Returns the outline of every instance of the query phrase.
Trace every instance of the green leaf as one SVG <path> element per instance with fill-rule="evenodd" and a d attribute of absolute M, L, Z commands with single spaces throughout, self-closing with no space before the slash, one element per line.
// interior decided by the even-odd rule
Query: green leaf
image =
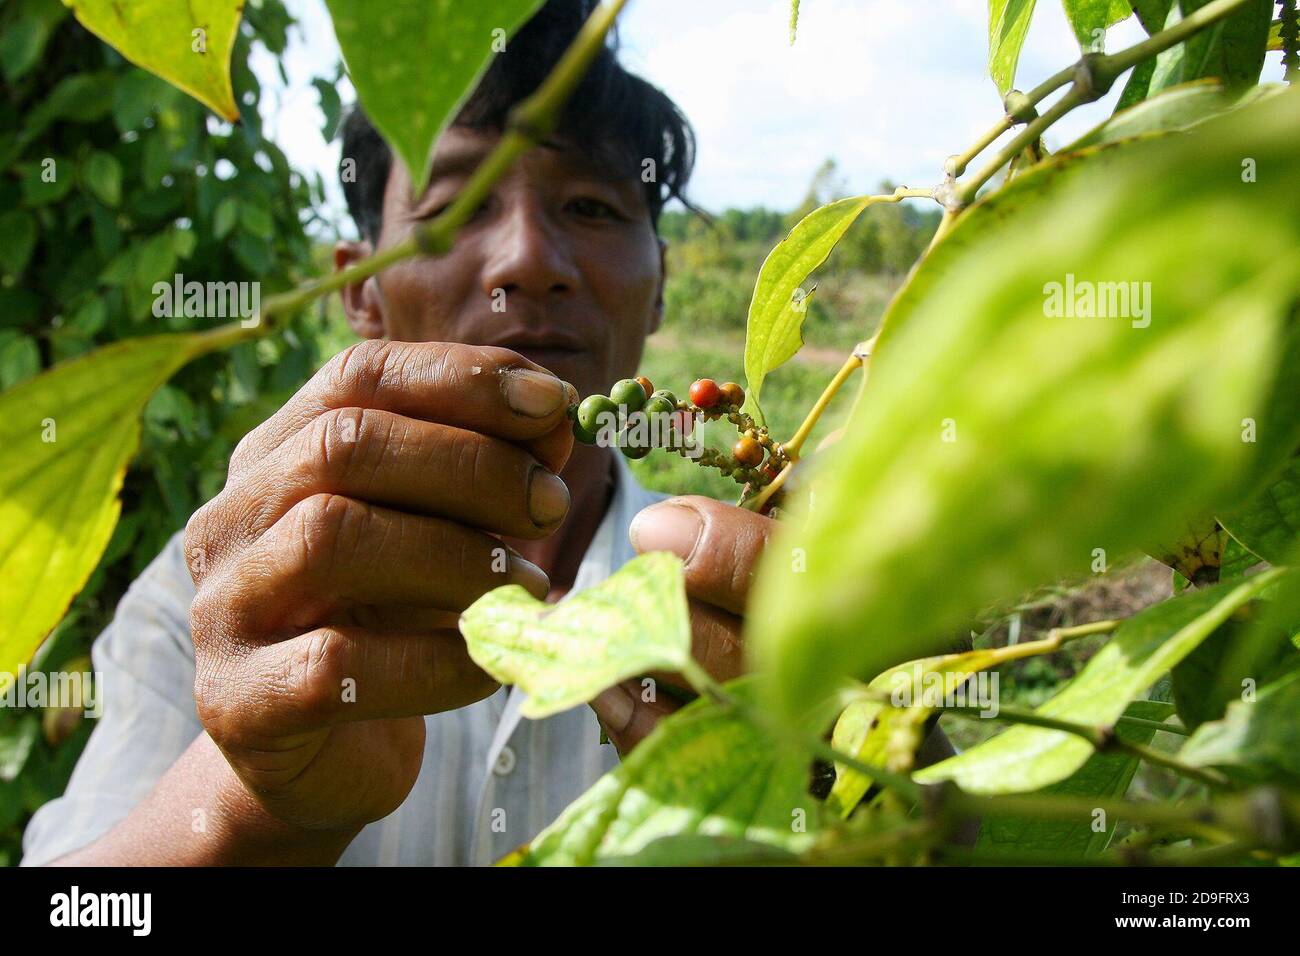
<path fill-rule="evenodd" d="M 6 25 L 4 33 L 0 38 L 0 66 L 7 80 L 11 83 L 19 79 L 39 62 L 53 29 L 68 12 L 61 6 L 51 0 L 27 0 L 17 5 L 22 8 L 17 18 Z"/>
<path fill-rule="evenodd" d="M 1179 752 L 1179 758 L 1190 765 L 1219 767 L 1252 782 L 1278 779 L 1293 785 L 1300 781 L 1300 668 L 1295 668 L 1281 678 L 1261 688 L 1255 700 L 1238 700 L 1229 704 L 1224 719 L 1202 724 Z"/>
<path fill-rule="evenodd" d="M 110 0 L 64 0 L 81 24 L 115 48 L 126 59 L 159 76 L 233 122 L 240 119 L 230 80 L 229 66 L 244 0 L 189 0 L 184 4 L 168 0 L 133 0 L 129 4 Z"/>
<path fill-rule="evenodd" d="M 55 203 L 63 198 L 72 187 L 74 179 L 71 170 L 71 160 L 50 158 L 20 166 L 23 205 L 30 207 Z"/>
<path fill-rule="evenodd" d="M 794 750 L 785 750 L 734 712 L 702 697 L 666 718 L 615 769 L 603 777 L 533 841 L 520 862 L 524 865 L 584 865 L 638 854 L 660 838 L 702 836 L 738 839 L 798 852 L 811 842 L 820 804 L 807 793 L 810 759 Z M 752 700 L 752 682 L 744 678 L 730 683 L 727 689 L 741 699 Z"/>
<path fill-rule="evenodd" d="M 779 865 L 797 865 L 800 857 L 776 845 L 729 837 L 689 834 L 680 836 L 666 836 L 653 841 L 638 852 L 625 856 L 616 856 L 600 860 L 597 866 L 676 867 L 690 866 L 700 867 Z"/>
<path fill-rule="evenodd" d="M 1150 84 L 1150 92 L 1154 93 L 1174 85 L 1205 77 L 1217 77 L 1230 87 L 1243 87 L 1257 82 L 1263 65 L 1272 6 L 1271 0 L 1249 0 L 1243 8 L 1158 55 Z M 1211 0 L 1181 0 L 1181 13 L 1178 3 L 1170 7 L 1164 26 L 1173 26 L 1185 16 L 1206 5 Z"/>
<path fill-rule="evenodd" d="M 73 597 L 85 583 L 108 542 L 120 510 L 118 491 L 139 437 L 139 413 L 155 389 L 190 358 L 227 344 L 232 335 L 247 334 L 238 329 L 233 332 L 154 336 L 123 341 L 65 363 L 0 394 L 0 446 L 7 450 L 0 462 L 0 672 L 17 672 L 63 615 Z"/>
<path fill-rule="evenodd" d="M 989 0 L 989 72 L 1000 93 L 1005 95 L 1014 85 L 1017 64 L 1034 10 L 1036 0 Z"/>
<path fill-rule="evenodd" d="M 1229 620 L 1172 669 L 1172 685 L 1174 700 L 1179 716 L 1185 726 L 1194 730 L 1202 724 L 1220 718 L 1230 702 L 1241 698 L 1244 687 L 1264 684 L 1291 664 L 1299 661 L 1289 640 L 1290 634 L 1268 615 L 1261 616 L 1257 611 L 1254 620 Z"/>
<path fill-rule="evenodd" d="M 1234 538 L 1256 555 L 1274 564 L 1285 563 L 1288 555 L 1300 545 L 1300 457 L 1293 457 L 1287 460 L 1280 475 L 1246 504 L 1223 515 L 1220 520 Z"/>
<path fill-rule="evenodd" d="M 681 560 L 668 552 L 653 552 L 635 558 L 602 583 L 553 605 L 537 600 L 518 584 L 498 588 L 476 601 L 459 619 L 472 660 L 502 683 L 519 685 L 529 696 L 520 710 L 527 717 L 540 718 L 583 704 L 618 682 L 655 670 L 677 670 L 689 661 L 691 636 Z"/>
<path fill-rule="evenodd" d="M 1220 585 L 1163 602 L 1127 620 L 1066 686 L 1034 712 L 1089 726 L 1112 726 L 1131 701 L 1138 697 L 1224 623 L 1234 611 L 1259 593 L 1279 575 L 1271 571 L 1235 585 Z M 1032 791 L 1064 779 L 1080 768 L 1094 751 L 1092 744 L 1076 734 L 1019 724 L 969 750 L 918 772 L 914 778 L 926 784 L 951 779 L 970 793 L 1007 793 Z"/>
<path fill-rule="evenodd" d="M 1105 30 L 1112 25 L 1132 15 L 1133 10 L 1128 0 L 1063 0 L 1064 9 L 1078 41 L 1083 51 L 1104 52 L 1104 38 Z"/>
<path fill-rule="evenodd" d="M 176 96 L 173 89 L 153 75 L 144 71 L 133 70 L 117 80 L 113 93 L 113 119 L 121 133 L 139 129 L 156 108 L 168 103 Z"/>
<path fill-rule="evenodd" d="M 1172 0 L 1133 0 L 1132 6 L 1140 23 L 1149 35 L 1159 32 L 1164 26 Z"/>
<path fill-rule="evenodd" d="M 238 199 L 233 196 L 227 196 L 220 201 L 215 209 L 213 223 L 213 234 L 215 239 L 222 240 L 229 234 L 239 220 L 240 206 Z"/>
<path fill-rule="evenodd" d="M 1220 581 L 1236 580 L 1244 576 L 1248 571 L 1261 563 L 1261 559 L 1248 550 L 1229 534 L 1224 550 L 1220 571 Z"/>
<path fill-rule="evenodd" d="M 37 240 L 38 228 L 35 219 L 28 213 L 20 209 L 13 209 L 0 214 L 0 270 L 5 275 L 20 278 L 29 261 Z"/>
<path fill-rule="evenodd" d="M 1094 829 L 1094 820 L 1090 817 L 1074 822 L 1022 819 L 1011 817 L 992 817 L 983 822 L 977 844 L 977 848 L 994 850 L 1005 848 L 1021 852 L 1039 852 L 1084 857 L 1093 856 L 1105 850 L 1111 840 L 1118 820 L 1108 815 L 1101 830 Z M 1124 752 L 1111 753 L 1095 753 L 1071 776 L 1040 791 L 1047 796 L 1096 797 L 1121 798 L 1127 791 L 1139 765 L 1139 759 Z M 1164 722 L 1174 710 L 1167 702 L 1139 700 L 1131 702 L 1124 712 L 1125 716 Z M 1156 732 L 1153 728 L 1120 723 L 1116 733 L 1121 739 L 1142 745 L 1149 744 Z"/>
<path fill-rule="evenodd" d="M 1212 51 L 1213 57 L 1207 75 L 1219 76 L 1231 89 L 1254 85 L 1259 79 L 1264 62 L 1274 0 L 1247 0 L 1245 6 L 1225 19 L 1219 45 Z M 1192 5 L 1198 8 L 1211 0 L 1198 0 Z"/>
<path fill-rule="evenodd" d="M 253 236 L 264 239 L 271 239 L 274 235 L 274 225 L 271 213 L 268 208 L 258 201 L 242 202 L 239 207 L 239 221 L 242 228 Z"/>
<path fill-rule="evenodd" d="M 803 345 L 802 326 L 807 314 L 808 295 L 796 296 L 807 277 L 825 262 L 838 242 L 866 208 L 885 197 L 861 196 L 840 200 L 818 208 L 803 218 L 766 258 L 759 275 L 748 314 L 745 349 L 746 407 L 761 416 L 761 388 L 766 375 L 795 355 Z"/>
<path fill-rule="evenodd" d="M 1246 98 L 1227 92 L 1219 80 L 1203 79 L 1168 89 L 1115 114 L 1066 148 L 1071 151 L 1142 135 L 1186 129 L 1235 108 L 1256 101 L 1257 96 L 1268 96 L 1281 91 L 1283 86 L 1262 88 Z"/>
<path fill-rule="evenodd" d="M 318 93 L 320 108 L 324 117 L 324 124 L 322 128 L 322 137 L 327 142 L 332 141 L 337 131 L 342 107 L 336 84 L 327 80 L 318 78 L 312 81 Z"/>
<path fill-rule="evenodd" d="M 40 734 L 40 719 L 33 713 L 25 713 L 10 717 L 7 712 L 0 712 L 0 784 L 14 781 L 25 765 Z M 0 674 L 0 693 L 4 693 L 15 678 L 9 674 Z"/>
<path fill-rule="evenodd" d="M 1300 390 L 1273 385 L 1300 349 L 1300 329 L 1291 307 L 1300 284 L 1300 193 L 1291 186 L 1300 169 L 1300 91 L 1291 90 L 1181 133 L 1133 140 L 1040 163 L 966 212 L 921 263 L 886 313 L 864 392 L 842 440 L 810 464 L 818 492 L 806 522 L 785 523 L 768 547 L 755 584 L 747 646 L 760 669 L 774 675 L 772 704 L 793 713 L 830 694 L 844 677 L 870 678 L 897 663 L 939 652 L 974 613 L 1047 582 L 1089 573 L 1097 548 L 1114 557 L 1175 532 L 1186 515 L 1212 513 L 1235 501 L 1293 450 L 1300 435 Z M 1073 276 L 1092 283 L 1149 282 L 1156 305 L 1109 317 L 1069 317 L 1052 306 Z M 1237 172 L 1245 155 L 1276 174 L 1244 188 Z M 1256 443 L 1241 440 L 1244 418 L 1260 421 Z M 1202 228 L 1212 210 L 1216 229 Z"/>
<path fill-rule="evenodd" d="M 0 389 L 8 388 L 37 374 L 42 366 L 39 348 L 35 340 L 31 336 L 21 335 L 14 336 L 10 333 L 3 333 L 0 337 Z"/>
<path fill-rule="evenodd" d="M 84 161 L 81 168 L 82 179 L 88 191 L 96 198 L 109 207 L 117 207 L 121 200 L 122 178 L 122 168 L 117 159 L 110 154 L 102 151 L 93 151 Z"/>
<path fill-rule="evenodd" d="M 791 47 L 796 42 L 798 21 L 800 9 L 800 0 L 791 0 L 790 7 L 789 30 L 789 40 Z"/>
<path fill-rule="evenodd" d="M 427 181 L 433 146 L 486 70 L 493 55 L 493 44 L 513 35 L 541 5 L 542 0 L 397 0 L 384 6 L 381 16 L 367 0 L 326 0 L 348 71 L 368 117 L 406 165 L 416 192 L 421 193 Z"/>
<path fill-rule="evenodd" d="M 1147 59 L 1138 64 L 1131 72 L 1118 100 L 1114 112 L 1119 113 L 1143 101 L 1149 95 L 1151 79 L 1154 73 L 1155 65 L 1155 59 Z"/>

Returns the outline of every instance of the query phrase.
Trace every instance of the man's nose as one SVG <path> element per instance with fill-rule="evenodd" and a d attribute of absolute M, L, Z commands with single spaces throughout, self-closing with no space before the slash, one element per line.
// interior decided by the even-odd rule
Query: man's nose
<path fill-rule="evenodd" d="M 490 296 L 496 295 L 499 288 L 507 294 L 518 292 L 541 298 L 553 293 L 572 292 L 579 280 L 579 274 L 563 236 L 538 203 L 523 201 L 511 205 L 488 238 L 489 246 L 488 260 L 483 272 L 484 291 Z"/>

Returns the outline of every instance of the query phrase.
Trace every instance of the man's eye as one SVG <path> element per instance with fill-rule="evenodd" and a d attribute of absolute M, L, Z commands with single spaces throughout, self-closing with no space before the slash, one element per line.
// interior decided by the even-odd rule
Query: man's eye
<path fill-rule="evenodd" d="M 569 208 L 580 216 L 588 218 L 609 219 L 615 219 L 620 218 L 616 208 L 601 200 L 588 197 L 578 197 L 569 202 Z"/>

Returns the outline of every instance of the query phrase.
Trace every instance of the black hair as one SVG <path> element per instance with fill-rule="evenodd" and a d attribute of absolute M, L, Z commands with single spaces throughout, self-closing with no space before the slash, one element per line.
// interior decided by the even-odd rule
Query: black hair
<path fill-rule="evenodd" d="M 695 140 L 692 127 L 676 105 L 662 90 L 625 70 L 617 58 L 618 39 L 613 33 L 566 105 L 556 132 L 565 140 L 592 153 L 595 158 L 644 180 L 642 163 L 651 159 L 655 176 L 643 185 L 647 206 L 656 227 L 665 202 L 674 197 L 691 209 L 683 194 L 694 164 Z M 511 108 L 535 91 L 573 40 L 600 0 L 549 0 L 495 58 L 454 121 L 456 125 L 478 130 L 504 130 Z M 393 159 L 390 149 L 357 104 L 350 109 L 341 126 L 343 158 L 354 160 L 353 176 L 344 176 L 341 163 L 340 178 L 349 211 L 362 235 L 377 244 L 382 220 L 382 202 Z"/>

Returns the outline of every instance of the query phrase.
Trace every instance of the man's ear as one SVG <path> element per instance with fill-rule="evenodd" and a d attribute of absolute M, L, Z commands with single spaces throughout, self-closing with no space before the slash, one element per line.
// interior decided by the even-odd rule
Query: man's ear
<path fill-rule="evenodd" d="M 360 338 L 373 339 L 382 338 L 385 332 L 378 288 L 374 276 L 357 283 L 345 286 L 339 291 L 349 325 Z M 339 241 L 334 248 L 334 267 L 336 272 L 340 271 L 370 255 L 372 251 L 370 241 Z"/>
<path fill-rule="evenodd" d="M 660 257 L 660 277 L 657 289 L 649 335 L 657 332 L 662 325 L 664 308 L 664 295 L 668 268 L 667 257 L 668 243 L 661 238 L 658 240 Z"/>

